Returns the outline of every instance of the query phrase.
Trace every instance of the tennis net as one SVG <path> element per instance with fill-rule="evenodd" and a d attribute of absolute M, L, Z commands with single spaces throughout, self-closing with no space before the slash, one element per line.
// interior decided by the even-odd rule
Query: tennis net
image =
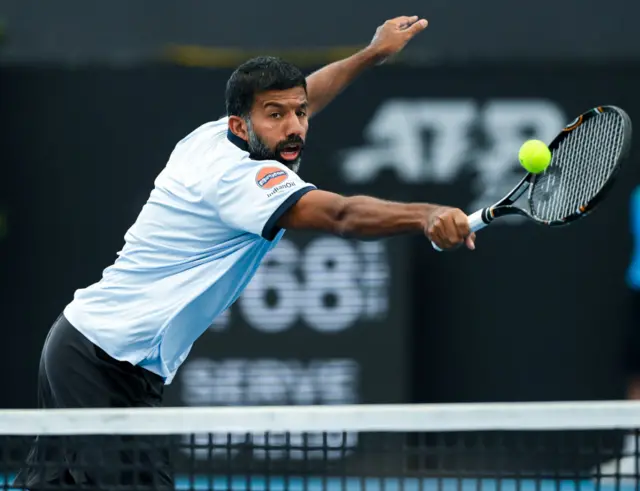
<path fill-rule="evenodd" d="M 104 409 L 0 411 L 0 489 L 27 489 L 23 480 L 13 484 L 20 469 L 30 477 L 29 489 L 161 489 L 247 491 L 323 491 L 555 491 L 613 489 L 629 490 L 639 488 L 638 447 L 640 423 L 640 402 L 578 402 L 564 403 L 322 406 L 131 409 Z M 37 435 L 40 460 L 26 458 Z"/>

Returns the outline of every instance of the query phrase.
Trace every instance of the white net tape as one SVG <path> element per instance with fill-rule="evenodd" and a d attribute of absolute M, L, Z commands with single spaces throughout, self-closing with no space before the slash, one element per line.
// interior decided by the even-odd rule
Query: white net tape
<path fill-rule="evenodd" d="M 342 431 L 373 432 L 524 430 L 577 430 L 640 429 L 640 402 L 630 401 L 589 402 L 509 403 L 412 405 L 356 405 L 334 406 L 155 408 L 28 410 L 0 410 L 0 435 L 57 435 L 108 434 L 135 435 L 151 434 L 162 435 L 200 433 L 295 432 L 338 432 Z"/>

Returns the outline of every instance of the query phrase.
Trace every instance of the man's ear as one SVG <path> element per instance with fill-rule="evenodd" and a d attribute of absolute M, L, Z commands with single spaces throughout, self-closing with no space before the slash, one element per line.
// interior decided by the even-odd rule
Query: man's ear
<path fill-rule="evenodd" d="M 228 125 L 229 129 L 233 134 L 246 141 L 248 141 L 248 134 L 246 122 L 243 118 L 236 116 L 229 116 Z"/>

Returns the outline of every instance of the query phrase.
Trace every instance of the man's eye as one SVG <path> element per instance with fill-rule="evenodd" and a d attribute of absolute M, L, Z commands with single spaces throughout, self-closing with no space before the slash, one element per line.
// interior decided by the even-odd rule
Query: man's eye
<path fill-rule="evenodd" d="M 271 112 L 270 117 L 276 119 L 280 117 L 280 114 L 278 113 L 272 113 Z"/>
<path fill-rule="evenodd" d="M 303 110 L 299 110 L 298 112 L 298 116 L 299 116 L 303 117 L 307 115 L 307 112 Z"/>

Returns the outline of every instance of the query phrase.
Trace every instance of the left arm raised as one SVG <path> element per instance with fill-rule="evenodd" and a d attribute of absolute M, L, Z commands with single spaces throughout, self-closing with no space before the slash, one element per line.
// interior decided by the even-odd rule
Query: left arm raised
<path fill-rule="evenodd" d="M 403 16 L 387 21 L 377 29 L 372 41 L 366 48 L 345 59 L 330 64 L 316 71 L 307 77 L 307 86 L 309 102 L 309 115 L 312 116 L 322 110 L 365 70 L 370 67 L 383 62 L 389 57 L 401 51 L 412 38 L 427 27 L 427 21 L 416 16 L 411 17 Z"/>
<path fill-rule="evenodd" d="M 368 68 L 376 64 L 379 58 L 371 48 L 368 47 L 345 59 L 327 65 L 316 71 L 307 77 L 307 87 L 309 102 L 309 115 L 312 116 L 321 111 L 364 71 Z"/>

